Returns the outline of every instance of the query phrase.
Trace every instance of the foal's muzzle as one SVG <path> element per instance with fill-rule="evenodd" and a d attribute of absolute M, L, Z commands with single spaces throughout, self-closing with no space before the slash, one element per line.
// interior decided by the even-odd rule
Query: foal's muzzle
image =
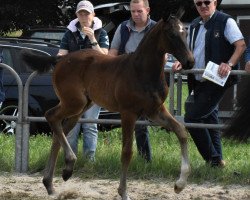
<path fill-rule="evenodd" d="M 190 59 L 192 60 L 189 60 L 185 63 L 187 64 L 185 64 L 181 67 L 184 69 L 192 69 L 194 65 L 194 60 Z"/>

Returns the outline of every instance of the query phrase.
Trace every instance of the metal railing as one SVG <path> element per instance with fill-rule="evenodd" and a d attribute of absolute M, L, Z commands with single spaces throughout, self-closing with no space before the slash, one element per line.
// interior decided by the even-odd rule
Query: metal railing
<path fill-rule="evenodd" d="M 23 120 L 22 116 L 23 112 L 23 86 L 22 81 L 17 73 L 10 66 L 3 63 L 0 63 L 0 67 L 1 67 L 8 70 L 15 78 L 18 86 L 18 113 L 19 111 L 18 116 L 15 117 L 11 116 L 6 116 L 8 115 L 2 116 L 1 114 L 0 119 L 13 120 L 17 121 L 16 122 L 16 126 L 15 137 L 16 135 L 15 144 L 15 169 L 17 172 L 21 172 L 22 170 L 21 166 L 22 160 L 22 153 L 23 149 L 22 138 L 23 133 L 22 128 L 22 124 Z"/>

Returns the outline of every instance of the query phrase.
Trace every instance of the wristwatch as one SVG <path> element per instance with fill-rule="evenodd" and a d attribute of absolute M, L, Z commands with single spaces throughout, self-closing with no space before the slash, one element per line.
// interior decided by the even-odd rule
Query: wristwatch
<path fill-rule="evenodd" d="M 96 42 L 91 43 L 92 46 L 97 46 L 99 44 Z"/>
<path fill-rule="evenodd" d="M 232 62 L 228 61 L 230 62 L 227 63 L 230 67 L 231 68 L 234 66 Z"/>

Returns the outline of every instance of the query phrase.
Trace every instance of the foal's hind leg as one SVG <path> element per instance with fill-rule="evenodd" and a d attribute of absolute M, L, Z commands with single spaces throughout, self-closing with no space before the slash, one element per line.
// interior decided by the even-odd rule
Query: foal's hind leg
<path fill-rule="evenodd" d="M 75 126 L 82 115 L 82 112 L 81 114 L 68 118 L 67 119 L 63 121 L 63 131 L 66 137 L 67 137 L 69 133 Z"/>
<path fill-rule="evenodd" d="M 137 118 L 134 114 L 126 113 L 121 114 L 122 123 L 121 121 L 122 129 L 122 152 L 121 156 L 122 168 L 120 179 L 120 184 L 118 190 L 118 192 L 122 198 L 122 200 L 128 200 L 130 199 L 128 195 L 127 194 L 127 173 L 128 169 L 132 156 L 132 151 L 133 135 L 135 124 Z"/>
<path fill-rule="evenodd" d="M 54 170 L 58 155 L 58 153 L 60 149 L 60 144 L 58 140 L 54 134 L 53 133 L 52 139 L 52 143 L 51 150 L 48 163 L 45 170 L 43 179 L 43 183 L 49 195 L 54 194 L 55 192 L 52 181 L 53 179 Z"/>
<path fill-rule="evenodd" d="M 65 135 L 66 137 L 70 131 L 74 127 L 81 116 L 82 115 L 82 111 L 80 114 L 74 116 L 67 119 L 63 122 L 63 131 Z M 74 164 L 74 162 L 68 162 L 66 155 L 65 156 L 65 165 L 66 163 L 64 170 L 63 168 L 62 177 L 64 181 L 66 181 L 70 178 L 73 172 Z"/>
<path fill-rule="evenodd" d="M 64 120 L 63 125 L 63 131 L 66 137 L 67 135 L 68 137 L 68 134 L 74 127 L 84 112 L 88 110 L 92 105 L 93 107 L 93 102 L 89 101 L 91 100 L 86 100 L 87 102 L 85 106 L 82 110 L 78 115 L 75 115 Z"/>
<path fill-rule="evenodd" d="M 190 173 L 190 166 L 188 156 L 187 137 L 187 132 L 184 126 L 177 121 L 165 108 L 166 107 L 162 106 L 157 114 L 153 116 L 150 116 L 150 119 L 167 129 L 169 129 L 174 132 L 177 136 L 181 147 L 182 162 L 181 163 L 181 171 L 180 178 L 176 181 L 175 185 L 175 189 L 174 187 L 176 193 L 180 193 L 183 190 L 187 183 L 187 179 Z"/>
<path fill-rule="evenodd" d="M 53 133 L 51 150 L 49 160 L 45 170 L 44 178 L 43 179 L 43 183 L 45 187 L 47 190 L 48 194 L 52 194 L 55 192 L 52 181 L 53 181 L 53 176 L 57 159 L 59 151 L 61 146 L 64 148 L 68 148 L 67 153 L 67 157 L 68 161 L 72 167 L 72 169 L 76 160 L 76 157 L 70 147 L 63 133 L 62 126 L 62 118 L 57 118 L 58 110 L 60 114 L 60 109 L 61 109 L 60 105 L 57 105 L 57 106 L 51 109 L 45 113 L 45 116 L 50 126 Z"/>
<path fill-rule="evenodd" d="M 82 110 L 82 104 L 75 104 L 80 106 L 74 108 L 74 106 L 71 107 L 71 109 L 61 108 L 63 107 L 59 104 L 55 107 L 46 112 L 45 116 L 52 130 L 53 134 L 51 152 L 48 163 L 43 180 L 44 186 L 46 187 L 48 194 L 53 194 L 54 192 L 53 183 L 52 183 L 55 166 L 60 146 L 62 146 L 64 151 L 65 157 L 65 162 L 66 166 L 63 172 L 63 178 L 65 181 L 72 175 L 74 164 L 76 160 L 76 157 L 69 144 L 68 143 L 66 138 L 63 132 L 62 123 L 63 119 L 67 118 L 67 117 L 79 114 Z"/>

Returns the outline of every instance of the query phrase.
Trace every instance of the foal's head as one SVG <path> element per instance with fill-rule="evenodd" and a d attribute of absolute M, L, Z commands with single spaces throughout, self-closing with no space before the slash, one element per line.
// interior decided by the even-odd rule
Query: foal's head
<path fill-rule="evenodd" d="M 181 18 L 184 13 L 183 9 L 179 9 L 179 11 L 174 15 L 170 14 L 164 17 L 163 16 L 162 31 L 162 43 L 166 45 L 165 47 L 167 51 L 167 53 L 170 53 L 176 57 L 178 61 L 180 61 L 183 67 L 183 69 L 191 69 L 194 63 L 194 59 L 193 56 L 191 52 L 188 48 L 186 40 L 187 34 L 187 32 L 184 26 L 179 19 Z"/>

